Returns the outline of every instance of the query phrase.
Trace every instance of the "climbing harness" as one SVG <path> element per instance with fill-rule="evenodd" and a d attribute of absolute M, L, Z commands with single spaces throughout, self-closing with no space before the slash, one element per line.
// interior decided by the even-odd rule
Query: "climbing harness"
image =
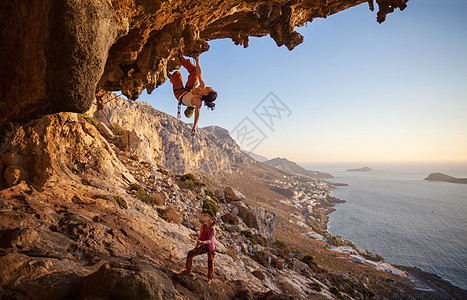
<path fill-rule="evenodd" d="M 191 89 L 185 88 L 181 88 L 177 89 L 175 89 L 173 90 L 174 94 L 175 92 L 180 90 L 184 90 L 186 91 L 182 93 L 177 100 L 178 100 L 178 105 L 177 118 L 180 119 L 181 119 L 181 108 L 182 104 L 184 105 L 182 101 L 182 99 L 187 93 L 191 91 Z"/>

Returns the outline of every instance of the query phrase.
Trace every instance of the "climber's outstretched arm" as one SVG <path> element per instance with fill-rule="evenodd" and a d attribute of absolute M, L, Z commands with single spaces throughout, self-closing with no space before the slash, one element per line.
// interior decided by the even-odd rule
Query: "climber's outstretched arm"
<path fill-rule="evenodd" d="M 199 61 L 199 56 L 197 56 L 195 57 L 196 65 L 196 73 L 197 73 L 200 85 L 198 86 L 202 89 L 204 89 L 206 86 L 204 81 L 203 81 L 201 69 Z"/>

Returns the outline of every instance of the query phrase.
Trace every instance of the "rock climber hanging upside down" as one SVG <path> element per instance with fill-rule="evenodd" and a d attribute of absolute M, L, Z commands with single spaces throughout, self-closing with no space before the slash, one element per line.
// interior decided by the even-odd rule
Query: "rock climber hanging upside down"
<path fill-rule="evenodd" d="M 184 113 L 187 118 L 191 117 L 194 111 L 195 115 L 194 124 L 191 133 L 192 135 L 196 134 L 196 130 L 199 119 L 200 109 L 203 101 L 209 109 L 213 110 L 215 106 L 214 102 L 217 98 L 217 94 L 211 87 L 207 87 L 203 80 L 199 60 L 199 56 L 195 57 L 196 66 L 188 59 L 184 58 L 181 54 L 173 60 L 176 69 L 179 69 L 181 65 L 186 68 L 189 73 L 188 79 L 186 85 L 183 84 L 182 77 L 179 71 L 176 71 L 170 75 L 170 80 L 173 86 L 173 91 L 176 98 L 179 102 L 178 111 L 178 118 L 180 118 L 180 111 L 182 103 L 187 107 Z M 199 86 L 196 86 L 198 81 L 199 79 Z"/>

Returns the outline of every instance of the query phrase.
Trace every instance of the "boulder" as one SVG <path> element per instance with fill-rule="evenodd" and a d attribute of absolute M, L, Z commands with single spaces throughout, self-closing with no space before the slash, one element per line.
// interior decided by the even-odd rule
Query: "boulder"
<path fill-rule="evenodd" d="M 254 298 L 253 294 L 248 285 L 245 281 L 241 280 L 236 280 L 238 281 L 233 282 L 235 291 L 235 294 L 238 299 L 251 300 L 255 299 Z"/>
<path fill-rule="evenodd" d="M 238 215 L 248 227 L 253 228 L 259 229 L 258 222 L 256 217 L 251 210 L 247 205 L 241 202 L 235 204 L 238 210 Z"/>
<path fill-rule="evenodd" d="M 227 213 L 222 216 L 222 221 L 225 223 L 233 225 L 237 225 L 239 224 L 239 220 L 237 216 L 231 213 Z"/>
<path fill-rule="evenodd" d="M 221 201 L 225 200 L 225 195 L 223 190 L 221 189 L 215 189 L 213 192 L 215 197 L 219 199 L 219 201 Z"/>
<path fill-rule="evenodd" d="M 298 300 L 303 298 L 298 297 L 298 296 L 285 293 L 282 293 L 278 294 L 275 292 L 271 290 L 265 293 L 257 293 L 257 295 L 255 295 L 257 300 Z M 322 299 L 320 298 L 315 298 L 318 299 Z"/>
<path fill-rule="evenodd" d="M 234 188 L 229 186 L 224 189 L 224 195 L 226 200 L 229 201 L 240 201 L 246 198 L 245 197 L 241 192 L 240 192 Z"/>
<path fill-rule="evenodd" d="M 99 270 L 85 277 L 83 281 L 79 297 L 81 299 L 141 299 L 158 299 L 162 300 L 169 299 L 183 299 L 173 286 L 171 279 L 164 273 L 160 270 L 148 264 L 137 263 L 133 264 L 129 263 L 112 262 L 104 264 Z"/>
<path fill-rule="evenodd" d="M 162 197 L 160 193 L 156 192 L 153 195 L 154 201 L 157 206 L 161 206 L 164 205 L 165 201 L 163 197 Z"/>
<path fill-rule="evenodd" d="M 100 122 L 99 121 L 95 127 L 101 134 L 103 136 L 107 139 L 108 139 L 112 138 L 113 134 L 113 133 L 104 123 Z"/>
<path fill-rule="evenodd" d="M 126 182 L 130 184 L 135 183 L 137 182 L 133 175 L 132 175 L 126 171 L 121 173 L 122 177 Z"/>
<path fill-rule="evenodd" d="M 293 282 L 293 280 L 284 276 L 280 276 L 279 278 L 276 278 L 276 281 L 282 290 L 286 293 L 291 296 L 295 295 L 297 296 L 300 294 L 298 289 Z M 287 296 L 287 298 L 276 298 L 279 299 L 292 299 Z"/>
<path fill-rule="evenodd" d="M 181 220 L 181 218 L 180 214 L 176 208 L 173 204 L 167 204 L 169 205 L 164 205 L 157 208 L 158 214 L 159 212 L 160 217 L 169 222 L 175 223 L 176 224 L 180 224 Z"/>
<path fill-rule="evenodd" d="M 271 238 L 275 227 L 276 221 L 276 213 L 272 211 L 267 210 L 263 208 L 255 207 L 250 207 L 241 202 L 237 202 L 235 205 L 239 211 L 238 216 L 242 219 L 245 224 L 251 228 L 258 229 L 261 234 L 268 238 Z"/>
<path fill-rule="evenodd" d="M 253 273 L 252 274 L 256 277 L 262 281 L 266 278 L 265 277 L 264 273 L 259 270 L 255 270 L 251 272 Z"/>

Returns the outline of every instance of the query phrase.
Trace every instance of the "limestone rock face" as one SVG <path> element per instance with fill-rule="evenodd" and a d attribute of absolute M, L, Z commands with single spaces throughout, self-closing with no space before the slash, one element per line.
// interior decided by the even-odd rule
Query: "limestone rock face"
<path fill-rule="evenodd" d="M 220 148 L 231 158 L 232 162 L 243 164 L 248 160 L 250 163 L 255 162 L 245 157 L 244 152 L 238 152 L 238 146 L 235 140 L 231 136 L 228 130 L 225 129 L 218 126 L 209 126 L 202 129 L 209 132 L 214 135 L 210 135 L 212 141 Z"/>
<path fill-rule="evenodd" d="M 251 228 L 257 229 L 260 233 L 268 238 L 271 238 L 276 224 L 276 213 L 262 208 L 249 206 L 241 202 L 238 202 L 234 204 L 238 209 L 238 216 L 243 220 L 245 224 Z"/>
<path fill-rule="evenodd" d="M 172 172 L 181 173 L 195 172 L 199 170 L 213 174 L 217 172 L 230 172 L 234 163 L 240 163 L 247 164 L 254 163 L 253 159 L 243 153 L 233 139 L 226 141 L 224 135 L 217 136 L 218 131 L 199 129 L 195 136 L 191 136 L 191 126 L 173 117 L 154 109 L 148 103 L 130 101 L 117 97 L 107 103 L 103 110 L 94 113 L 94 118 L 107 125 L 117 124 L 127 131 L 120 138 L 123 147 L 142 160 L 163 165 L 169 168 Z"/>
<path fill-rule="evenodd" d="M 184 55 L 194 56 L 209 49 L 208 41 L 223 38 L 231 38 L 235 44 L 247 47 L 249 36 L 271 36 L 279 47 L 283 45 L 291 50 L 303 41 L 303 37 L 295 31 L 295 27 L 302 26 L 316 18 L 323 18 L 354 6 L 367 2 L 373 11 L 373 0 L 292 1 L 282 0 L 239 1 L 235 0 L 221 1 L 208 0 L 198 1 L 120 0 L 45 0 L 41 1 L 27 0 L 3 0 L 0 5 L 0 89 L 0 133 L 5 132 L 12 123 L 24 123 L 41 115 L 66 111 L 83 112 L 88 110 L 95 96 L 99 99 L 108 91 L 120 90 L 130 99 L 136 99 L 145 88 L 150 93 L 167 79 L 168 61 L 178 53 L 182 38 Z M 376 0 L 379 6 L 378 22 L 384 21 L 386 15 L 397 8 L 404 10 L 407 0 Z"/>
<path fill-rule="evenodd" d="M 276 214 L 275 212 L 258 207 L 253 207 L 253 205 L 250 209 L 256 218 L 257 220 L 258 228 L 260 232 L 261 233 L 268 238 L 271 238 L 276 224 Z"/>
<path fill-rule="evenodd" d="M 39 189 L 51 176 L 60 172 L 64 172 L 68 178 L 74 178 L 85 171 L 90 171 L 108 178 L 108 184 L 121 185 L 124 181 L 121 174 L 127 171 L 117 159 L 113 150 L 95 127 L 83 120 L 78 121 L 76 114 L 66 113 L 61 113 L 44 117 L 20 128 L 12 138 L 7 149 L 0 157 L 0 188 L 8 187 L 24 181 Z"/>

